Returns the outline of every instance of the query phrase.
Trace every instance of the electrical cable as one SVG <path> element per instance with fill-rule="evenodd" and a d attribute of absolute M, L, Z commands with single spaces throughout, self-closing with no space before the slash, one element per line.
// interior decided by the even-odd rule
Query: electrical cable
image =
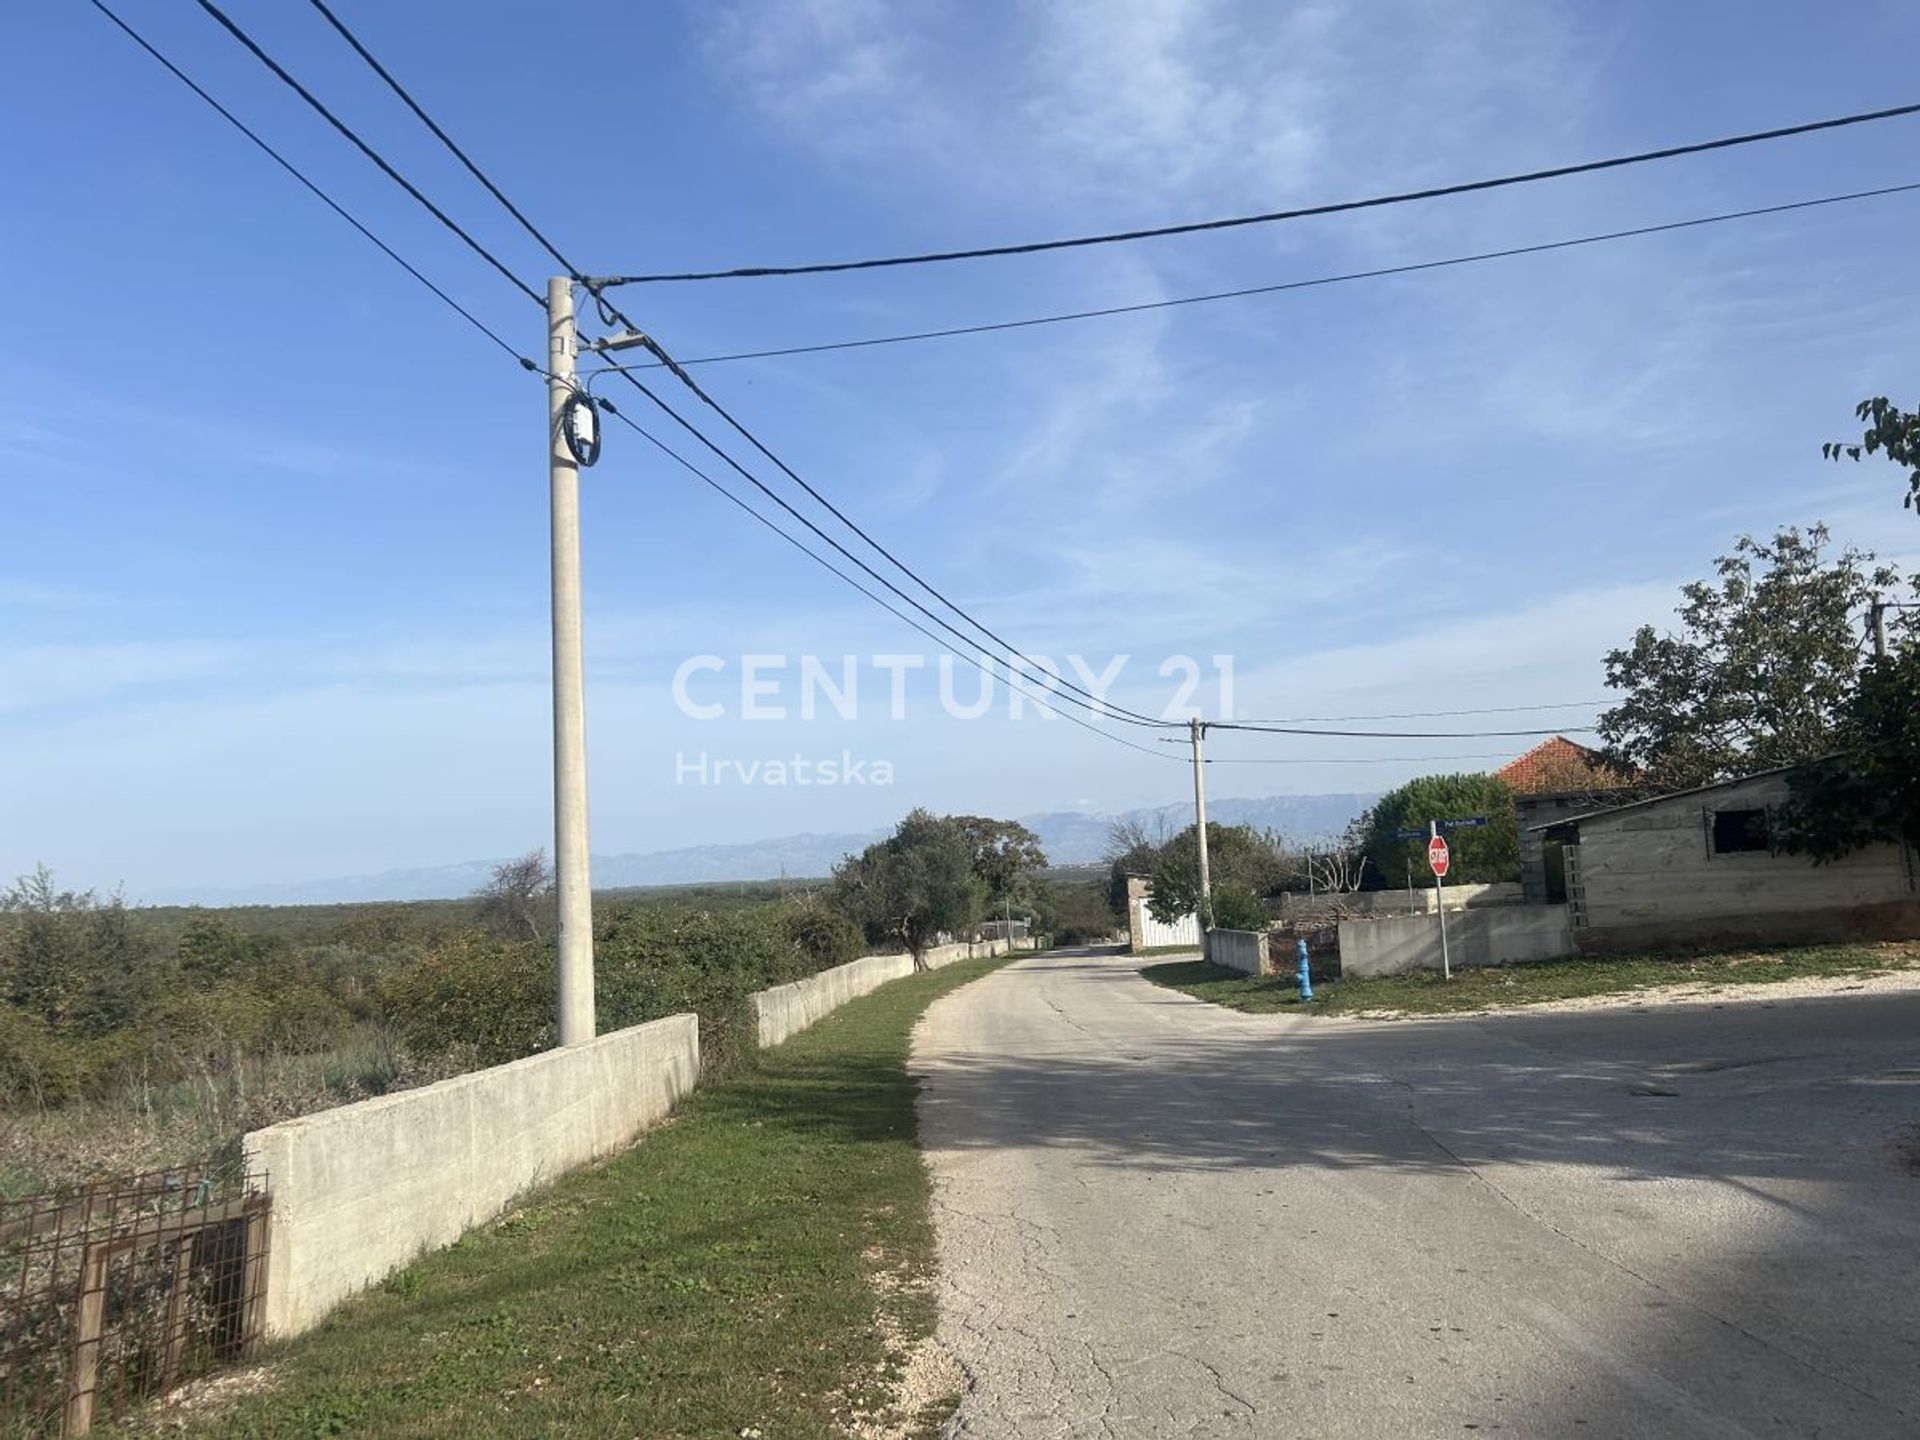
<path fill-rule="evenodd" d="M 1414 263 L 1180 297 L 998 321 L 851 339 L 718 354 L 680 360 L 687 367 L 862 349 L 1056 325 L 1392 277 L 1543 253 L 1917 191 L 1920 181 L 1699 217 Z M 656 361 L 636 368 L 660 368 Z"/>
<path fill-rule="evenodd" d="M 617 323 L 634 334 L 656 359 L 743 438 L 819 504 L 893 566 L 973 628 L 1034 670 L 1042 669 L 1033 659 L 975 618 L 901 560 L 788 465 L 688 375 L 658 341 L 645 333 L 600 293 L 596 284 L 585 278 L 479 168 L 398 81 L 320 0 L 311 0 L 334 27 L 430 130 L 547 250 L 569 275 L 587 286 L 608 323 Z M 817 534 L 887 587 L 963 642 L 989 653 L 976 642 L 961 634 L 868 567 L 745 470 L 651 392 L 635 380 L 637 388 L 722 459 Z M 1133 724 L 1164 727 L 1172 724 L 1117 706 L 1108 706 L 1104 700 L 1065 678 L 1055 676 L 1062 687 L 1096 703 L 1098 712 Z M 297 83 L 228 21 L 235 34 L 282 78 L 299 89 Z M 336 119 L 332 122 L 374 159 L 379 157 Z M 331 120 L 332 116 L 302 89 L 303 96 Z M 204 7 L 223 20 L 210 0 L 197 0 Z M 410 185 L 405 187 L 424 204 L 431 204 Z M 381 162 L 398 181 L 398 176 Z"/>
<path fill-rule="evenodd" d="M 741 267 L 727 270 L 594 277 L 593 287 L 834 273 L 1040 253 L 1258 225 L 1401 204 L 1563 178 L 1920 114 L 1920 102 L 1596 160 L 1339 202 L 1216 219 L 1026 243 L 798 265 Z"/>
<path fill-rule="evenodd" d="M 968 612 L 895 556 L 810 484 L 762 442 L 741 422 L 709 395 L 658 343 L 647 337 L 642 342 L 649 351 L 661 359 L 667 370 L 780 470 L 883 557 L 968 624 L 1030 667 L 1041 669 L 1031 657 Z M 1110 709 L 1115 717 L 1136 724 L 1158 727 L 1174 727 L 1178 722 L 1159 720 L 1119 706 L 1109 706 L 1102 698 L 1064 678 L 1056 676 L 1061 686 L 1099 704 L 1103 711 Z M 660 404 L 658 398 L 641 386 L 643 392 Z M 630 382 L 638 384 L 632 375 L 625 375 Z M 941 627 L 951 630 L 943 621 Z"/>
<path fill-rule="evenodd" d="M 707 486 L 788 543 L 891 614 L 943 649 L 946 644 L 941 638 L 866 587 L 674 450 L 623 412 L 609 408 L 610 413 Z M 1184 764 L 1182 757 L 1163 751 L 1159 751 L 1098 727 L 1072 713 L 1054 709 L 1029 690 L 1020 691 L 1039 708 L 1071 722 L 1095 734 L 1147 755 Z M 991 679 L 995 672 L 969 654 L 959 656 Z M 1010 690 L 1016 685 L 1011 673 L 1007 680 Z"/>
<path fill-rule="evenodd" d="M 1282 765 L 1419 763 L 1514 758 L 1507 752 L 1480 752 L 1466 755 L 1308 757 L 1227 757 L 1205 756 L 1202 761 L 1208 765 L 1217 764 Z"/>
<path fill-rule="evenodd" d="M 1552 710 L 1597 708 L 1613 702 L 1606 699 L 1585 701 L 1411 712 L 1313 717 L 1290 717 L 1250 720 L 1241 723 L 1280 726 L 1284 725 L 1338 723 L 1419 718 L 1442 718 L 1494 714 L 1531 713 Z"/>
<path fill-rule="evenodd" d="M 1203 721 L 1206 729 L 1233 730 L 1246 732 L 1350 738 L 1441 739 L 1466 738 L 1547 738 L 1568 732 L 1585 733 L 1595 730 L 1594 725 L 1564 726 L 1550 729 L 1496 730 L 1434 732 L 1328 730 L 1269 724 L 1223 721 Z"/>
<path fill-rule="evenodd" d="M 533 361 L 521 355 L 509 343 L 411 264 L 176 65 L 101 0 L 90 0 L 91 4 L 158 63 L 329 208 L 434 295 L 528 371 L 543 373 Z"/>
<path fill-rule="evenodd" d="M 311 4 L 355 51 L 480 183 L 572 278 L 583 279 L 581 273 L 438 124 L 402 85 L 322 0 L 310 0 Z"/>
<path fill-rule="evenodd" d="M 277 77 L 294 91 L 390 178 L 404 189 L 442 224 L 511 283 L 535 302 L 544 306 L 544 299 L 421 192 L 262 48 L 211 0 L 196 0 L 200 7 L 225 29 Z"/>
<path fill-rule="evenodd" d="M 540 296 L 482 247 L 273 59 L 210 0 L 197 0 L 201 7 L 225 28 L 280 79 L 298 93 L 306 102 L 331 123 L 334 128 L 364 153 L 370 160 L 486 260 L 521 291 L 540 304 Z M 1040 670 L 1030 658 L 972 617 L 911 570 L 816 490 L 776 455 L 749 430 L 700 387 L 652 337 L 642 336 L 641 341 L 670 372 L 719 415 L 738 433 L 777 466 L 807 493 L 880 554 L 967 622 L 1012 653 L 1017 658 Z M 984 644 L 963 635 L 850 552 L 748 471 L 664 401 L 630 374 L 624 376 L 680 426 L 794 517 L 844 556 L 963 643 L 998 661 L 1008 669 L 1010 686 L 1014 669 L 1003 657 L 995 655 Z M 319 0 L 312 1 L 346 38 L 356 50 L 409 104 L 419 118 L 428 125 L 450 150 L 467 165 L 467 167 L 571 274 L 578 275 L 570 263 L 546 239 L 384 69 Z M 1464 738 L 1468 736 L 1531 736 L 1555 733 L 1551 731 L 1419 732 L 1356 732 L 1305 730 L 1271 725 L 1237 724 L 1231 722 L 1210 722 L 1210 728 L 1250 730 L 1273 733 L 1338 735 L 1346 738 Z M 773 522 L 696 470 L 693 472 L 720 490 L 862 592 L 878 602 L 877 597 L 807 547 L 796 538 L 779 529 Z M 98 0 L 91 0 L 98 8 L 185 82 L 191 85 L 183 73 L 166 60 Z M 191 87 L 304 182 L 303 176 L 195 84 Z M 1155 720 L 1120 707 L 1112 707 L 1111 717 L 1156 728 L 1175 728 L 1179 722 Z M 1056 676 L 1057 681 L 1093 701 L 1091 706 L 1084 701 L 1073 702 L 1100 715 L 1110 714 L 1108 705 L 1101 698 Z M 690 469 L 695 469 L 681 457 L 610 405 L 607 410 L 639 431 L 646 438 Z M 526 368 L 535 368 L 484 326 L 479 327 Z M 400 258 L 356 221 L 352 223 L 396 260 Z M 638 328 L 616 309 L 612 309 L 612 317 L 636 332 Z M 916 622 L 908 620 L 920 632 L 941 643 Z M 879 601 L 891 612 L 903 619 L 907 619 L 885 601 Z M 327 202 L 349 220 L 353 219 L 329 199 Z M 408 270 L 425 283 L 425 277 L 408 265 Z M 1035 698 L 1036 705 L 1058 715 L 1051 708 Z M 967 658 L 985 673 L 992 674 L 969 656 Z M 324 199 L 328 198 L 308 181 L 309 187 Z M 443 299 L 449 299 L 437 287 L 432 287 Z M 456 304 L 465 318 L 474 319 Z M 1587 730 L 1592 727 L 1570 727 Z M 603 308 L 612 308 L 603 301 Z M 1072 699 L 1061 694 L 1062 699 Z M 1122 738 L 1111 735 L 1107 738 Z"/>
<path fill-rule="evenodd" d="M 331 209 L 525 369 L 538 372 L 538 366 L 515 351 L 503 339 L 416 269 L 196 82 L 100 0 L 90 2 L 134 42 Z M 609 412 L 739 508 L 936 644 L 944 642 L 831 563 L 692 464 L 625 414 L 608 407 Z M 1070 713 L 1058 711 L 1030 691 L 1022 691 L 1039 708 L 1059 716 L 1111 741 L 1174 763 L 1184 763 L 1179 756 L 1151 749 L 1091 724 Z M 960 656 L 991 677 L 993 672 L 970 655 Z"/>
<path fill-rule="evenodd" d="M 714 442 L 650 388 L 630 374 L 623 374 L 643 395 L 711 453 L 834 550 L 957 641 L 997 661 L 1011 673 L 1015 666 L 975 638 L 965 635 L 875 569 L 786 500 Z M 1179 728 L 1181 722 L 1154 719 L 1115 705 L 1072 686 L 1057 675 L 1049 675 L 1068 689 L 1052 691 L 1057 697 L 1096 714 L 1130 724 L 1159 729 Z M 1037 672 L 1043 669 L 1018 651 L 1008 647 L 1016 658 L 1024 660 Z M 622 412 L 606 407 L 618 417 Z"/>

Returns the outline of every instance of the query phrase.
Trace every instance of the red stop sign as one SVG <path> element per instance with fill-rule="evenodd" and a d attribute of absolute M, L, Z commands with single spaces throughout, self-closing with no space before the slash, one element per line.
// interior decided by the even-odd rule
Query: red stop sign
<path fill-rule="evenodd" d="M 1430 866 L 1436 876 L 1443 877 L 1447 874 L 1450 864 L 1450 854 L 1445 838 L 1435 836 L 1430 839 L 1427 853 Z"/>

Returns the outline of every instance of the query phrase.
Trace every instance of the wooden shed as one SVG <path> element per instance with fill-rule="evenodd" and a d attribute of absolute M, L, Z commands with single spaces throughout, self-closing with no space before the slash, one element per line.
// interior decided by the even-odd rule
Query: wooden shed
<path fill-rule="evenodd" d="M 1920 862 L 1910 847 L 1881 843 L 1824 865 L 1773 849 L 1772 814 L 1788 798 L 1788 768 L 1591 812 L 1537 828 L 1565 844 L 1568 901 L 1576 944 L 1584 951 L 1612 951 L 1681 946 L 1776 944 L 1855 939 L 1920 937 Z"/>

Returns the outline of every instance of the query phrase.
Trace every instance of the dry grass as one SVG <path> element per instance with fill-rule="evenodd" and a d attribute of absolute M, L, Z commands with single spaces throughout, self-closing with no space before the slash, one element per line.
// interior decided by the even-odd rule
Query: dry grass
<path fill-rule="evenodd" d="M 439 1079 L 446 1071 L 417 1061 L 384 1027 L 368 1024 L 357 1029 L 340 1047 L 314 1055 L 275 1055 L 245 1060 L 218 1073 L 205 1069 L 190 1078 L 159 1086 L 132 1080 L 109 1098 L 48 1108 L 0 1112 L 0 1195 L 10 1196 L 47 1191 L 111 1175 L 216 1163 L 236 1153 L 238 1140 L 245 1132 L 291 1118 Z"/>

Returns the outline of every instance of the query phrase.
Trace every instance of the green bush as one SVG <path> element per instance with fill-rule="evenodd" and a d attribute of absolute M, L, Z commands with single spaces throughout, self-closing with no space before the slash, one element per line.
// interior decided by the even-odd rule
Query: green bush
<path fill-rule="evenodd" d="M 499 1064 L 548 1048 L 555 1042 L 553 950 L 549 945 L 495 939 L 470 931 L 432 946 L 411 965 L 396 968 L 380 985 L 380 1004 L 400 1031 L 406 1045 L 420 1055 L 481 1066 Z"/>
<path fill-rule="evenodd" d="M 703 1070 L 724 1071 L 753 1050 L 754 1038 L 748 996 L 754 991 L 808 976 L 821 968 L 789 929 L 789 914 L 780 907 L 766 906 L 750 910 L 716 911 L 655 908 L 629 910 L 614 918 L 603 931 L 596 948 L 597 1000 L 600 1027 L 610 1031 L 690 1009 L 700 1016 Z M 832 945 L 828 953 L 839 954 L 844 946 Z"/>
<path fill-rule="evenodd" d="M 1238 881 L 1229 880 L 1214 887 L 1212 907 L 1214 926 L 1222 929 L 1265 932 L 1268 927 L 1269 918 L 1262 902 L 1250 886 Z"/>
<path fill-rule="evenodd" d="M 84 1061 L 77 1047 L 59 1039 L 42 1020 L 16 1007 L 0 1007 L 0 1100 L 9 1106 L 36 1107 L 60 1105 L 77 1096 L 84 1078 Z"/>
<path fill-rule="evenodd" d="M 865 939 L 860 927 L 842 913 L 815 899 L 791 905 L 785 913 L 784 922 L 787 935 L 802 950 L 814 973 L 853 961 L 866 953 Z"/>

